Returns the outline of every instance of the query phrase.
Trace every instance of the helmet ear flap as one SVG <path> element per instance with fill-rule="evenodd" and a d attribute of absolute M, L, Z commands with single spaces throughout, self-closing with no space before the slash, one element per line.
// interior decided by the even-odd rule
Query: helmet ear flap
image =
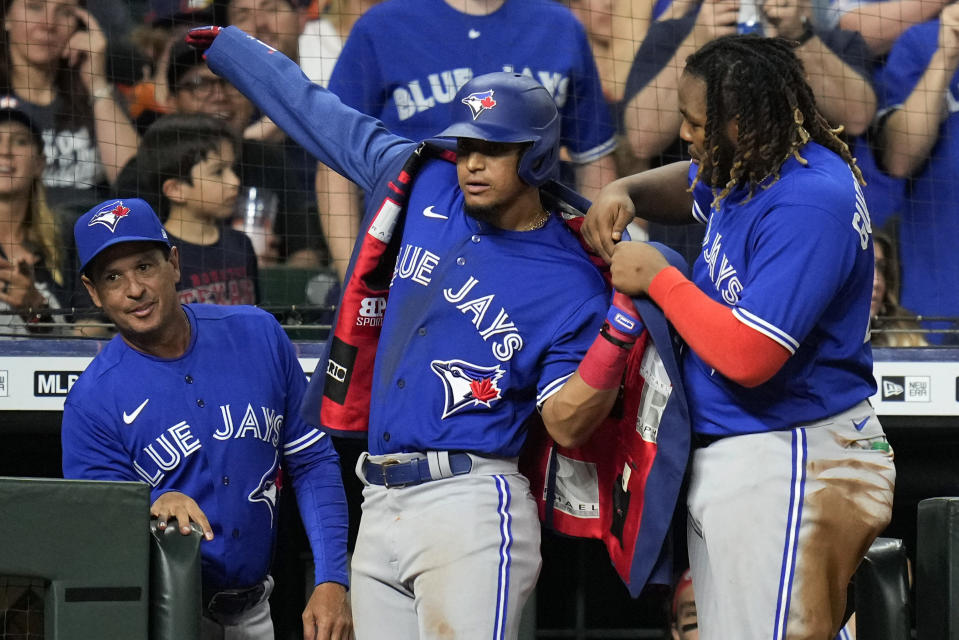
<path fill-rule="evenodd" d="M 518 170 L 519 177 L 529 185 L 538 187 L 551 178 L 555 178 L 555 170 L 558 165 L 556 158 L 557 150 L 551 146 L 545 145 L 540 142 L 535 142 L 528 148 L 524 150 L 520 159 Z"/>

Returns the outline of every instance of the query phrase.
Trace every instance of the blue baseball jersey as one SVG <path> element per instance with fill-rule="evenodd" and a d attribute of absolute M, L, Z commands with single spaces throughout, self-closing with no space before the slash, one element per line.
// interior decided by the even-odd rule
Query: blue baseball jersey
<path fill-rule="evenodd" d="M 411 192 L 400 251 L 385 312 L 374 371 L 369 440 L 370 453 L 434 450 L 462 450 L 498 456 L 516 456 L 525 440 L 525 420 L 573 374 L 605 318 L 609 300 L 605 283 L 574 236 L 555 214 L 540 231 L 510 232 L 477 222 L 466 214 L 453 163 L 432 159 L 420 170 Z M 343 105 L 333 93 L 309 82 L 292 60 L 232 27 L 223 30 L 207 53 L 209 67 L 233 83 L 285 131 L 320 160 L 370 192 L 396 176 L 400 165 L 417 145 L 388 131 L 375 119 Z"/>
<path fill-rule="evenodd" d="M 544 228 L 534 231 L 509 231 L 476 221 L 465 213 L 453 163 L 436 160 L 421 170 L 411 193 L 401 249 L 393 277 L 374 369 L 369 440 L 371 453 L 433 450 L 462 450 L 507 457 L 517 456 L 527 436 L 524 425 L 531 412 L 572 375 L 602 324 L 609 303 L 604 281 L 564 222 L 553 215 Z"/>
<path fill-rule="evenodd" d="M 950 79 L 944 102 L 947 113 L 939 127 L 938 137 L 925 162 L 911 178 L 898 229 L 902 271 L 901 302 L 905 307 L 918 314 L 929 316 L 959 316 L 959 298 L 956 294 L 956 283 L 959 279 L 959 256 L 955 248 L 959 233 L 959 151 L 959 72 Z M 911 27 L 896 42 L 879 77 L 880 114 L 899 108 L 913 91 L 937 50 L 939 19 Z M 927 338 L 934 342 L 941 341 L 941 334 L 928 334 Z M 946 326 L 950 324 L 923 323 L 933 328 Z"/>
<path fill-rule="evenodd" d="M 757 190 L 749 200 L 744 187 L 732 191 L 716 209 L 711 207 L 713 192 L 701 183 L 694 190 L 693 216 L 707 224 L 702 250 L 693 267 L 693 282 L 711 298 L 731 308 L 737 320 L 773 339 L 791 353 L 783 368 L 768 381 L 755 388 L 744 388 L 711 369 L 691 350 L 686 351 L 685 380 L 694 429 L 701 434 L 728 435 L 777 430 L 825 418 L 849 408 L 875 394 L 871 348 L 868 342 L 874 256 L 870 219 L 861 189 L 843 158 L 812 141 L 800 149 L 806 166 L 792 157 L 783 164 L 778 181 Z"/>
<path fill-rule="evenodd" d="M 561 144 L 566 147 L 573 162 L 587 163 L 613 151 L 615 131 L 585 31 L 570 11 L 553 0 L 508 0 L 490 15 L 470 15 L 457 10 L 442 0 L 388 0 L 372 7 L 356 22 L 334 68 L 329 87 L 346 104 L 382 121 L 389 130 L 413 140 L 424 140 L 446 128 L 456 91 L 474 76 L 496 71 L 514 71 L 529 75 L 545 86 L 553 96 L 561 115 Z M 400 45 L 393 34 L 404 34 Z"/>
<path fill-rule="evenodd" d="M 190 323 L 191 341 L 185 355 L 175 359 L 156 358 L 133 349 L 119 336 L 112 339 L 79 378 L 66 399 L 62 424 L 63 468 L 65 478 L 146 482 L 151 488 L 151 502 L 166 492 L 179 491 L 195 499 L 212 526 L 215 538 L 201 544 L 204 588 L 237 588 L 255 585 L 269 573 L 276 530 L 278 495 L 277 477 L 282 466 L 285 481 L 292 479 L 316 562 L 316 581 L 348 584 L 345 564 L 347 515 L 337 454 L 322 431 L 301 421 L 297 411 L 307 383 L 290 341 L 272 316 L 251 306 L 183 305 Z"/>

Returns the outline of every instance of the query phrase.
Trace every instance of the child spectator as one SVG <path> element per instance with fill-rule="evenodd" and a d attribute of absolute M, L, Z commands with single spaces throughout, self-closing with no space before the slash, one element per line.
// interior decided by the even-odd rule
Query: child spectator
<path fill-rule="evenodd" d="M 207 114 L 170 114 L 159 119 L 146 130 L 135 163 L 136 172 L 126 173 L 119 186 L 122 194 L 138 195 L 154 206 L 179 253 L 181 275 L 178 288 L 181 303 L 254 304 L 259 301 L 257 259 L 251 241 L 244 233 L 233 229 L 227 224 L 233 215 L 240 182 L 234 170 L 236 159 L 236 136 L 225 122 Z"/>

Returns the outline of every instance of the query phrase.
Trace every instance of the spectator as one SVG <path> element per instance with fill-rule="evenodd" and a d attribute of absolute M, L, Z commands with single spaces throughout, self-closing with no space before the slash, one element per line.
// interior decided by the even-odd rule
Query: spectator
<path fill-rule="evenodd" d="M 147 482 L 151 491 L 150 511 L 161 531 L 170 525 L 189 535 L 192 522 L 202 529 L 201 561 L 202 602 L 201 639 L 207 640 L 273 639 L 268 599 L 273 587 L 270 567 L 276 539 L 279 470 L 294 489 L 313 552 L 315 585 L 302 616 L 305 637 L 328 640 L 348 638 L 352 627 L 346 595 L 346 510 L 337 455 L 324 433 L 300 419 L 297 409 L 307 384 L 289 339 L 271 315 L 254 308 L 177 303 L 178 253 L 149 205 L 141 199 L 121 199 L 97 205 L 78 220 L 75 229 L 83 284 L 120 330 L 80 376 L 65 402 L 62 433 L 64 478 Z"/>
<path fill-rule="evenodd" d="M 372 6 L 382 0 L 332 0 L 327 5 L 324 13 L 316 18 L 307 22 L 299 38 L 299 60 L 301 68 L 310 80 L 325 87 L 328 85 L 336 61 L 349 34 L 358 18 Z"/>
<path fill-rule="evenodd" d="M 899 36 L 912 26 L 936 18 L 942 9 L 949 4 L 951 0 L 834 0 L 830 4 L 827 14 L 828 26 L 837 26 L 842 29 L 860 33 L 872 53 L 876 56 L 882 57 L 888 53 Z"/>
<path fill-rule="evenodd" d="M 178 287 L 180 303 L 255 304 L 259 301 L 257 260 L 250 238 L 227 225 L 233 214 L 240 181 L 234 172 L 236 139 L 234 133 L 223 121 L 205 114 L 172 114 L 160 118 L 145 132 L 135 165 L 137 174 L 128 176 L 136 183 L 123 186 L 157 204 L 158 213 L 179 254 L 180 278 Z"/>
<path fill-rule="evenodd" d="M 881 233 L 874 233 L 875 269 L 871 307 L 871 342 L 874 347 L 910 347 L 929 346 L 914 315 L 899 304 L 899 266 L 893 241 L 889 236 Z"/>
<path fill-rule="evenodd" d="M 45 164 L 41 132 L 14 97 L 0 97 L 0 165 L 4 170 L 0 180 L 0 334 L 27 334 L 43 330 L 40 323 L 62 322 L 63 316 L 44 313 L 49 309 L 57 309 L 67 300 L 72 282 L 72 261 L 66 248 L 69 243 L 59 234 L 60 223 L 46 201 L 42 179 Z"/>
<path fill-rule="evenodd" d="M 959 73 L 959 4 L 951 4 L 944 9 L 939 18 L 910 28 L 896 42 L 880 75 L 881 119 L 880 143 L 884 165 L 891 175 L 910 180 L 898 232 L 902 268 L 901 303 L 921 316 L 959 317 L 959 298 L 956 294 L 956 283 L 959 278 L 959 257 L 954 248 L 959 234 L 959 180 L 959 153 L 954 143 L 959 127 Z M 952 329 L 952 321 L 922 321 L 922 327 L 935 330 Z M 933 343 L 944 342 L 944 333 L 929 333 L 926 340 Z"/>
<path fill-rule="evenodd" d="M 412 140 L 423 140 L 445 126 L 455 92 L 474 75 L 492 71 L 513 70 L 531 75 L 549 89 L 562 114 L 562 143 L 575 165 L 575 183 L 588 198 L 616 175 L 612 155 L 615 130 L 609 116 L 585 31 L 569 10 L 550 0 L 493 0 L 483 3 L 466 3 L 453 0 L 389 0 L 370 8 L 356 23 L 337 62 L 329 87 L 344 103 L 381 120 L 389 130 Z M 337 270 L 342 278 L 356 234 L 359 221 L 359 197 L 355 185 L 325 167 L 318 174 L 317 188 L 324 229 Z"/>
<path fill-rule="evenodd" d="M 44 138 L 46 163 L 44 179 L 51 205 L 81 211 L 100 200 L 125 163 L 136 152 L 137 134 L 129 118 L 115 98 L 115 89 L 107 77 L 106 40 L 97 22 L 74 0 L 4 0 L 3 29 L 0 33 L 0 92 L 15 95 L 40 129 Z"/>
<path fill-rule="evenodd" d="M 679 134 L 681 119 L 676 90 L 685 60 L 691 53 L 719 36 L 736 33 L 740 2 L 736 0 L 705 0 L 684 17 L 653 22 L 637 54 L 627 82 L 623 119 L 627 137 L 634 153 L 640 161 L 653 167 L 688 158 Z M 767 22 L 762 27 L 767 35 L 800 41 L 797 53 L 804 66 L 821 112 L 833 126 L 843 126 L 847 134 L 856 135 L 865 131 L 875 114 L 876 97 L 871 84 L 868 62 L 870 56 L 859 35 L 832 29 L 817 28 L 812 25 L 810 8 L 801 0 L 786 0 L 766 7 Z M 703 228 L 697 225 L 667 228 L 655 223 L 649 223 L 650 237 L 679 249 L 692 264 L 700 250 Z"/>
<path fill-rule="evenodd" d="M 565 3 L 584 26 L 598 70 L 604 96 L 610 109 L 611 116 L 618 125 L 617 143 L 614 155 L 617 177 L 632 174 L 648 167 L 639 162 L 623 139 L 620 114 L 627 76 L 637 51 L 647 32 L 653 11 L 653 0 L 565 0 Z M 640 239 L 634 232 L 633 239 Z"/>
<path fill-rule="evenodd" d="M 182 39 L 183 33 L 191 26 L 217 23 L 217 18 L 212 0 L 149 0 L 149 10 L 144 18 L 145 22 L 132 30 L 131 40 L 150 62 L 149 68 L 144 71 L 142 80 L 126 90 L 130 114 L 141 134 L 158 117 L 170 111 L 168 104 L 169 90 L 167 83 L 167 73 L 171 47 Z"/>
<path fill-rule="evenodd" d="M 276 219 L 272 230 L 273 240 L 259 257 L 262 265 L 284 264 L 288 266 L 315 268 L 328 264 L 328 255 L 319 225 L 312 188 L 312 173 L 303 170 L 303 161 L 296 156 L 306 153 L 289 141 L 280 144 L 242 138 L 239 147 L 239 159 L 237 165 L 241 189 L 256 187 L 261 195 L 274 194 L 276 199 Z M 168 106 L 172 113 L 186 114 L 199 113 L 208 114 L 225 122 L 238 137 L 254 116 L 253 105 L 229 84 L 212 73 L 199 53 L 181 41 L 171 49 L 167 80 L 170 91 Z M 137 193 L 128 189 L 135 184 L 135 165 L 125 169 L 121 184 L 126 190 L 119 193 Z M 315 160 L 311 160 L 309 167 L 315 167 Z"/>

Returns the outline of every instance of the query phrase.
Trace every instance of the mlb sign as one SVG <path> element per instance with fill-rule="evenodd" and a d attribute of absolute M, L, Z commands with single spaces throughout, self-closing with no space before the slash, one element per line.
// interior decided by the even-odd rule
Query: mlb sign
<path fill-rule="evenodd" d="M 65 397 L 82 372 L 80 371 L 34 371 L 34 397 Z"/>
<path fill-rule="evenodd" d="M 931 378 L 927 376 L 883 376 L 881 380 L 880 391 L 882 402 L 931 402 L 930 388 L 931 384 Z"/>

